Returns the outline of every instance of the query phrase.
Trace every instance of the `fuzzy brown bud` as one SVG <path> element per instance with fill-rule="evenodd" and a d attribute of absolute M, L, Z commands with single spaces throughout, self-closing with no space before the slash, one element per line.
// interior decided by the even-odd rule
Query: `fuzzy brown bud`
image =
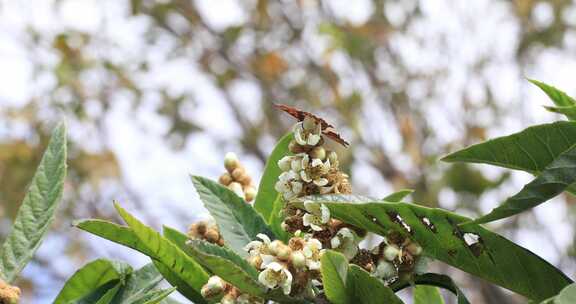
<path fill-rule="evenodd" d="M 217 243 L 220 238 L 220 235 L 218 230 L 214 229 L 208 229 L 204 235 L 206 240 L 211 243 Z"/>
<path fill-rule="evenodd" d="M 311 150 L 309 154 L 311 158 L 315 159 L 319 159 L 323 161 L 325 160 L 326 156 L 326 150 L 321 146 L 317 146 Z"/>
<path fill-rule="evenodd" d="M 241 166 L 236 167 L 231 173 L 232 178 L 236 181 L 240 181 L 240 180 L 246 173 L 245 169 Z"/>
<path fill-rule="evenodd" d="M 249 175 L 245 173 L 236 180 L 244 186 L 250 186 L 252 184 L 252 180 L 250 176 Z"/>
<path fill-rule="evenodd" d="M 254 200 L 256 196 L 257 192 L 255 188 L 253 186 L 252 186 L 245 187 L 245 191 L 244 189 L 245 194 L 245 198 L 247 202 L 250 202 Z"/>
<path fill-rule="evenodd" d="M 232 176 L 228 173 L 227 172 L 223 174 L 219 177 L 219 183 L 225 186 L 227 186 L 233 181 Z"/>

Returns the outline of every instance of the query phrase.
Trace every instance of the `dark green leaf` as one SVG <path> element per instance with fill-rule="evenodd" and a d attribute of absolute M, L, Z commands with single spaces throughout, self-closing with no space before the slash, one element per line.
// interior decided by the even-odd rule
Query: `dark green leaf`
<path fill-rule="evenodd" d="M 487 214 L 473 221 L 475 223 L 481 224 L 512 216 L 537 206 L 558 195 L 568 188 L 572 184 L 576 182 L 576 144 L 561 154 L 549 165 L 545 168 L 541 174 L 523 188 L 520 192 L 509 198 L 502 204 Z"/>
<path fill-rule="evenodd" d="M 383 201 L 392 202 L 398 202 L 402 201 L 405 197 L 413 193 L 415 191 L 411 189 L 402 189 L 402 190 L 395 192 L 389 195 L 382 199 Z"/>
<path fill-rule="evenodd" d="M 539 81 L 535 80 L 528 80 L 537 86 L 548 95 L 548 96 L 554 103 L 558 107 L 570 107 L 576 105 L 576 100 L 575 100 L 569 96 L 564 92 L 554 87 Z M 566 115 L 570 120 L 576 120 L 576 115 L 573 115 L 573 113 L 561 113 Z"/>
<path fill-rule="evenodd" d="M 347 284 L 346 289 L 353 300 L 347 303 L 380 304 L 378 303 L 399 304 L 403 303 L 401 299 L 396 296 L 393 290 L 386 286 L 378 279 L 372 276 L 361 268 L 355 265 L 350 265 L 347 276 Z M 431 304 L 436 302 L 425 302 Z"/>
<path fill-rule="evenodd" d="M 434 258 L 491 282 L 535 300 L 542 300 L 557 293 L 572 281 L 556 268 L 526 249 L 519 246 L 497 234 L 491 232 L 476 224 L 459 227 L 460 223 L 468 222 L 470 219 L 444 210 L 428 208 L 414 204 L 382 202 L 378 200 L 358 202 L 358 197 L 350 197 L 343 195 L 316 196 L 315 200 L 326 204 L 334 217 L 353 225 L 384 236 L 392 229 L 412 238 L 422 246 L 424 255 Z M 408 233 L 402 222 L 411 228 Z"/>
<path fill-rule="evenodd" d="M 230 250 L 204 241 L 196 240 L 189 241 L 189 249 L 187 252 L 196 258 L 196 259 L 213 273 L 242 291 L 257 296 L 262 296 L 265 291 L 265 287 L 258 282 L 258 274 L 257 270 L 241 257 Z"/>
<path fill-rule="evenodd" d="M 66 126 L 61 122 L 53 132 L 49 143 L 27 191 L 11 230 L 0 250 L 0 278 L 11 284 L 20 272 L 33 257 L 54 218 L 63 190 L 63 186 L 66 173 L 66 157 L 67 153 Z"/>
<path fill-rule="evenodd" d="M 53 304 L 63 304 L 80 299 L 88 295 L 101 286 L 112 281 L 124 281 L 126 276 L 132 272 L 132 268 L 128 265 L 124 263 L 102 259 L 98 259 L 87 264 L 74 273 L 67 281 L 55 300 Z"/>
<path fill-rule="evenodd" d="M 157 292 L 153 289 L 158 286 L 163 279 L 162 275 L 157 270 L 153 264 L 147 264 L 130 275 L 129 279 L 126 284 L 117 295 L 114 299 L 114 303 L 123 304 L 134 304 L 147 302 L 143 299 L 148 299 L 147 295 L 151 292 Z"/>
<path fill-rule="evenodd" d="M 542 304 L 571 304 L 576 303 L 576 284 L 571 284 L 565 288 L 557 295 L 553 297 L 542 302 Z"/>
<path fill-rule="evenodd" d="M 413 282 L 406 282 L 406 281 L 394 283 L 391 287 L 396 292 L 410 286 L 415 285 L 417 286 L 422 285 L 433 286 L 441 288 L 448 290 L 457 296 L 457 304 L 470 304 L 464 294 L 453 281 L 449 276 L 445 275 L 430 273 L 420 275 L 416 275 Z"/>
<path fill-rule="evenodd" d="M 201 200 L 214 218 L 219 228 L 221 234 L 229 248 L 241 256 L 246 256 L 247 252 L 243 249 L 246 244 L 256 239 L 256 234 L 263 233 L 273 236 L 261 216 L 248 204 L 229 189 L 217 183 L 205 178 L 197 176 L 192 176 L 192 180 Z"/>
<path fill-rule="evenodd" d="M 452 153 L 441 160 L 448 162 L 458 162 L 483 163 L 512 169 L 525 171 L 534 174 L 539 174 L 562 153 L 571 147 L 576 143 L 576 122 L 554 122 L 556 123 L 546 124 L 530 127 L 518 133 L 494 139 L 468 147 L 462 150 Z"/>
<path fill-rule="evenodd" d="M 254 208 L 269 223 L 274 209 L 274 202 L 278 196 L 275 186 L 279 176 L 282 172 L 277 164 L 280 159 L 289 154 L 288 146 L 293 137 L 293 133 L 292 132 L 282 137 L 269 156 L 258 188 L 258 192 L 254 204 Z"/>
<path fill-rule="evenodd" d="M 417 285 L 414 287 L 413 294 L 414 304 L 443 304 L 445 303 L 440 291 L 437 287 L 424 285 Z"/>
<path fill-rule="evenodd" d="M 551 112 L 562 114 L 566 116 L 571 120 L 575 120 L 576 116 L 576 105 L 572 105 L 574 106 L 566 106 L 558 107 L 548 106 L 544 106 L 545 109 Z"/>
<path fill-rule="evenodd" d="M 111 304 L 114 298 L 117 294 L 120 289 L 122 288 L 122 284 L 118 283 L 117 285 L 112 288 L 107 290 L 102 297 L 98 299 L 98 301 L 94 304 Z"/>
<path fill-rule="evenodd" d="M 322 280 L 326 296 L 331 303 L 342 304 L 351 303 L 351 298 L 347 291 L 348 261 L 345 256 L 337 252 L 328 249 L 321 257 L 321 268 Z"/>

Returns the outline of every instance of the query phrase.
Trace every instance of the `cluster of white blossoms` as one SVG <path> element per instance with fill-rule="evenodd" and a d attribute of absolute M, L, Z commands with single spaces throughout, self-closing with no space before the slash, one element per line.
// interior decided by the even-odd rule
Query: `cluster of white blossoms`
<path fill-rule="evenodd" d="M 284 294 L 313 295 L 312 286 L 312 280 L 319 278 L 320 259 L 323 252 L 322 245 L 318 240 L 304 235 L 292 237 L 287 244 L 277 240 L 271 241 L 267 235 L 262 234 L 258 234 L 259 240 L 253 241 L 246 245 L 245 250 L 249 253 L 248 262 L 260 271 L 258 279 L 260 283 L 271 289 L 281 288 Z"/>

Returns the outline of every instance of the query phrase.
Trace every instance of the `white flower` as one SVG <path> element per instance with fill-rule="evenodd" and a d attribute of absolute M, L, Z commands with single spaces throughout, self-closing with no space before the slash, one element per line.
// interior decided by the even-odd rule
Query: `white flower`
<path fill-rule="evenodd" d="M 294 198 L 298 196 L 302 192 L 303 186 L 299 179 L 299 175 L 292 171 L 288 171 L 281 174 L 278 181 L 275 185 L 275 190 L 280 193 L 282 193 L 284 199 L 289 200 Z"/>
<path fill-rule="evenodd" d="M 256 255 L 260 254 L 265 253 L 268 251 L 268 246 L 270 245 L 271 241 L 269 237 L 267 235 L 260 233 L 261 234 L 257 234 L 257 237 L 263 241 L 261 241 L 255 240 L 248 243 L 244 248 L 244 250 L 248 252 L 251 255 Z"/>
<path fill-rule="evenodd" d="M 284 156 L 283 158 L 279 160 L 277 164 L 279 168 L 283 171 L 288 171 L 291 169 L 291 165 L 293 158 L 293 156 Z"/>
<path fill-rule="evenodd" d="M 207 298 L 214 297 L 219 295 L 223 292 L 225 287 L 225 283 L 220 277 L 216 276 L 211 276 L 208 281 L 201 289 L 201 293 L 203 297 Z"/>
<path fill-rule="evenodd" d="M 348 228 L 341 228 L 336 234 L 330 241 L 332 249 L 334 249 L 342 253 L 346 256 L 348 260 L 352 259 L 358 252 L 358 238 L 352 230 Z"/>
<path fill-rule="evenodd" d="M 260 273 L 258 279 L 260 283 L 271 289 L 278 287 L 282 287 L 284 295 L 288 295 L 290 292 L 293 278 L 291 273 L 281 264 L 277 262 L 272 262 L 266 266 L 266 269 Z"/>
<path fill-rule="evenodd" d="M 330 219 L 330 212 L 328 208 L 323 204 L 311 201 L 305 201 L 304 206 L 305 210 L 309 213 L 304 214 L 303 218 L 303 222 L 304 226 L 309 226 L 316 231 L 321 231 L 325 229 L 321 226 L 328 223 Z"/>
<path fill-rule="evenodd" d="M 302 251 L 293 251 L 291 255 L 291 261 L 292 265 L 296 268 L 302 268 L 306 266 L 306 258 Z"/>
<path fill-rule="evenodd" d="M 302 250 L 303 253 L 306 258 L 306 266 L 311 270 L 315 270 L 320 269 L 320 259 L 322 251 L 322 246 L 321 242 L 317 239 L 312 238 L 307 241 Z"/>
<path fill-rule="evenodd" d="M 384 259 L 380 259 L 376 268 L 373 273 L 376 277 L 381 278 L 385 280 L 388 280 L 393 278 L 397 276 L 397 271 L 394 265 Z"/>
<path fill-rule="evenodd" d="M 309 145 L 314 146 L 320 142 L 321 136 L 321 125 L 317 123 L 312 117 L 308 116 L 303 121 L 296 124 L 293 129 L 295 141 L 300 145 Z"/>
<path fill-rule="evenodd" d="M 301 179 L 306 182 L 314 182 L 317 186 L 322 187 L 327 185 L 329 181 L 324 176 L 329 172 L 330 168 L 330 163 L 329 159 L 324 162 L 317 158 L 310 160 L 309 156 L 306 153 L 302 158 L 301 164 L 303 168 L 299 172 Z"/>

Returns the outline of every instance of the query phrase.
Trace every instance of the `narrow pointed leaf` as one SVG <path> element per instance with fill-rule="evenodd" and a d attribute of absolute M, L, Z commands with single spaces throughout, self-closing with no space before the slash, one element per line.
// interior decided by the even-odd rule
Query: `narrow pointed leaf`
<path fill-rule="evenodd" d="M 399 202 L 403 200 L 406 197 L 414 192 L 414 190 L 412 189 L 402 189 L 402 190 L 395 192 L 389 195 L 382 199 L 383 201 L 392 202 Z"/>
<path fill-rule="evenodd" d="M 160 303 L 172 293 L 177 289 L 173 287 L 169 288 L 160 290 L 155 290 L 148 293 L 143 296 L 142 298 L 135 302 L 129 303 L 132 304 L 155 304 Z"/>
<path fill-rule="evenodd" d="M 282 172 L 278 166 L 278 161 L 285 156 L 290 154 L 288 148 L 289 144 L 293 137 L 293 133 L 291 131 L 290 133 L 282 137 L 276 145 L 267 160 L 261 180 L 258 188 L 258 192 L 254 204 L 254 209 L 266 220 L 270 219 L 274 208 L 274 203 L 279 193 L 274 189 L 279 176 Z"/>
<path fill-rule="evenodd" d="M 422 246 L 424 255 L 441 261 L 534 300 L 543 300 L 558 293 L 562 288 L 573 282 L 567 276 L 547 262 L 526 249 L 517 245 L 501 236 L 475 224 L 459 227 L 459 224 L 470 221 L 470 219 L 444 210 L 428 208 L 412 204 L 382 202 L 378 200 L 359 202 L 357 197 L 348 197 L 344 195 L 317 196 L 315 200 L 325 204 L 330 210 L 332 216 L 353 225 L 384 236 L 392 229 L 410 237 Z M 409 233 L 404 223 L 411 228 Z"/>
<path fill-rule="evenodd" d="M 97 304 L 107 304 L 114 303 L 112 302 L 117 294 L 122 288 L 122 284 L 120 283 L 117 284 L 117 285 L 110 289 L 106 291 L 102 297 L 98 299 L 98 301 L 94 303 Z"/>
<path fill-rule="evenodd" d="M 258 282 L 258 274 L 257 270 L 241 257 L 227 248 L 221 247 L 204 241 L 196 240 L 189 241 L 189 249 L 187 252 L 196 258 L 196 259 L 213 273 L 242 291 L 257 296 L 263 296 L 266 288 Z"/>
<path fill-rule="evenodd" d="M 576 144 L 561 154 L 549 165 L 545 168 L 541 174 L 523 188 L 520 192 L 509 198 L 502 204 L 487 214 L 473 221 L 478 224 L 485 223 L 505 218 L 535 207 L 560 194 L 572 184 L 576 182 Z"/>
<path fill-rule="evenodd" d="M 152 298 L 147 295 L 151 292 L 156 293 L 155 289 L 163 279 L 162 275 L 158 271 L 153 264 L 148 264 L 129 275 L 129 279 L 125 285 L 117 295 L 114 300 L 114 303 L 131 304 L 143 303 Z"/>
<path fill-rule="evenodd" d="M 166 266 L 173 272 L 179 275 L 182 279 L 196 290 L 199 291 L 208 279 L 208 275 L 200 265 L 174 244 L 149 227 L 145 225 L 122 208 L 119 204 L 115 203 L 115 207 L 120 215 L 132 230 L 145 248 L 151 253 L 150 257 Z"/>
<path fill-rule="evenodd" d="M 66 172 L 66 128 L 64 124 L 59 124 L 53 132 L 51 138 L 32 180 L 13 224 L 12 229 L 8 235 L 5 242 L 0 248 L 0 278 L 9 283 L 13 283 L 16 277 L 31 259 L 40 245 L 42 240 L 54 219 L 61 198 Z"/>
<path fill-rule="evenodd" d="M 476 144 L 446 156 L 442 160 L 448 162 L 457 162 L 480 163 L 489 164 L 512 169 L 525 171 L 534 174 L 539 174 L 562 153 L 572 147 L 576 142 L 576 122 L 569 122 L 563 121 L 549 124 L 544 124 L 530 127 L 520 132 L 510 135 L 493 139 L 482 143 Z"/>
<path fill-rule="evenodd" d="M 92 293 L 95 289 L 112 281 L 124 281 L 127 275 L 132 272 L 132 268 L 128 265 L 124 263 L 102 259 L 98 259 L 87 264 L 74 273 L 66 282 L 54 302 L 54 304 L 65 304 L 82 298 Z"/>
<path fill-rule="evenodd" d="M 571 105 L 573 106 L 564 106 L 558 107 L 548 106 L 544 106 L 545 109 L 551 112 L 565 115 L 566 116 L 571 120 L 576 120 L 576 105 Z"/>
<path fill-rule="evenodd" d="M 346 288 L 348 272 L 348 262 L 345 256 L 337 252 L 328 249 L 321 257 L 321 268 L 322 280 L 326 296 L 331 303 L 342 304 L 351 303 L 351 296 Z"/>
<path fill-rule="evenodd" d="M 404 302 L 395 294 L 393 290 L 386 286 L 378 279 L 372 276 L 364 270 L 356 265 L 350 265 L 347 276 L 347 284 L 346 289 L 353 300 L 349 303 L 378 304 L 380 303 L 395 304 L 400 304 Z M 435 302 L 425 302 L 432 304 Z"/>
<path fill-rule="evenodd" d="M 229 189 L 215 182 L 205 178 L 193 175 L 192 180 L 201 200 L 214 218 L 218 226 L 220 232 L 227 246 L 242 257 L 248 255 L 243 249 L 246 244 L 256 239 L 256 234 L 263 233 L 273 236 L 268 227 L 260 215 L 248 204 Z"/>
<path fill-rule="evenodd" d="M 158 270 L 171 285 L 177 287 L 179 292 L 187 298 L 198 303 L 204 303 L 203 299 L 200 294 L 200 288 L 191 285 L 178 273 L 171 270 L 170 267 L 163 264 L 154 257 L 154 253 L 147 249 L 135 234 L 131 228 L 123 226 L 103 220 L 91 219 L 93 220 L 83 220 L 75 222 L 74 225 L 79 228 L 86 231 L 99 236 L 103 238 L 128 247 L 140 252 L 152 258 L 155 265 Z M 206 275 L 200 274 L 201 277 Z"/>
<path fill-rule="evenodd" d="M 552 86 L 542 82 L 535 80 L 528 80 L 540 88 L 554 103 L 558 107 L 567 107 L 576 106 L 576 100 L 569 96 L 564 92 Z M 566 115 L 570 120 L 576 120 L 576 115 L 573 115 L 573 113 L 561 113 Z"/>

